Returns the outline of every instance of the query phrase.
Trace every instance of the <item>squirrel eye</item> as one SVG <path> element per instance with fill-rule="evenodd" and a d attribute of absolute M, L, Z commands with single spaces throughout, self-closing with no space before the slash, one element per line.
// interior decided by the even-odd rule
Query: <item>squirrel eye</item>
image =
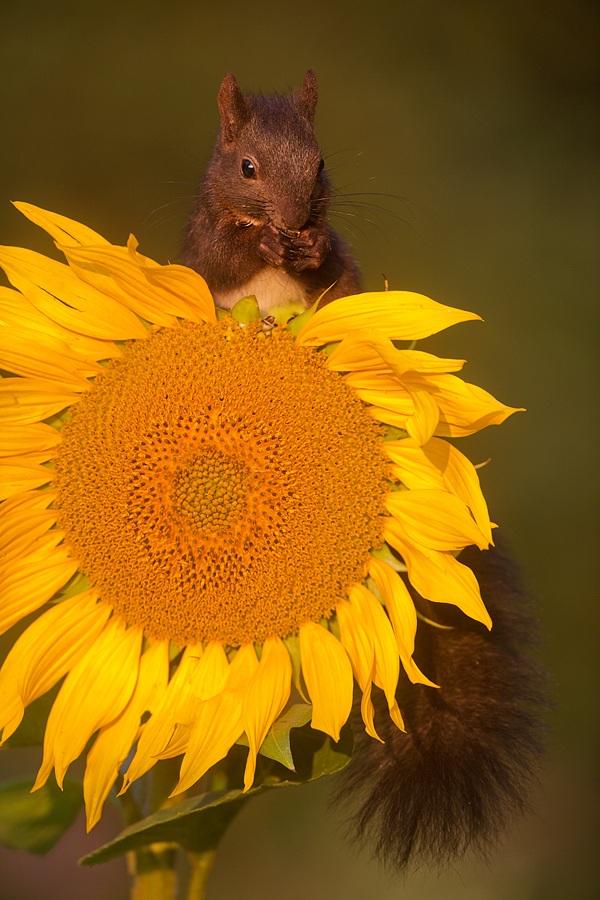
<path fill-rule="evenodd" d="M 320 174 L 323 170 L 325 166 L 324 160 L 322 159 L 321 158 L 318 168 L 318 174 Z"/>
<path fill-rule="evenodd" d="M 248 158 L 243 158 L 241 165 L 241 170 L 244 177 L 249 178 L 256 178 L 256 170 L 254 165 Z"/>

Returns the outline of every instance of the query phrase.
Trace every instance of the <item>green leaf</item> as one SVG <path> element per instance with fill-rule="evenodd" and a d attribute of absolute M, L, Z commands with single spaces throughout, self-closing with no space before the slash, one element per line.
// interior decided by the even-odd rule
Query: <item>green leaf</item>
<path fill-rule="evenodd" d="M 351 728 L 347 723 L 340 735 L 340 741 L 336 743 L 328 736 L 325 741 L 313 756 L 311 776 L 309 780 L 312 781 L 324 776 L 340 771 L 349 763 L 354 751 L 354 742 Z"/>
<path fill-rule="evenodd" d="M 64 783 L 62 792 L 53 780 L 32 794 L 30 792 L 34 782 L 34 778 L 20 778 L 0 783 L 0 843 L 11 849 L 25 850 L 40 855 L 48 852 L 71 826 L 83 804 L 82 784 L 67 778 Z"/>
<path fill-rule="evenodd" d="M 241 324 L 246 324 L 261 319 L 261 312 L 255 295 L 249 295 L 240 299 L 231 309 L 231 314 L 236 321 Z"/>
<path fill-rule="evenodd" d="M 177 842 L 190 852 L 200 853 L 215 848 L 232 820 L 251 797 L 262 795 L 267 792 L 297 785 L 340 771 L 350 760 L 353 750 L 353 739 L 351 726 L 347 722 L 341 732 L 340 741 L 336 744 L 327 736 L 310 728 L 304 728 L 298 734 L 311 749 L 310 755 L 299 754 L 308 764 L 305 773 L 296 780 L 275 782 L 272 778 L 244 794 L 241 790 L 213 791 L 184 801 L 154 814 L 126 828 L 117 838 L 83 858 L 80 863 L 90 866 L 106 862 L 129 851 L 158 842 Z"/>
<path fill-rule="evenodd" d="M 307 704 L 295 704 L 288 710 L 275 722 L 260 748 L 259 753 L 283 765 L 290 770 L 295 771 L 290 745 L 290 728 L 299 728 L 307 724 L 312 716 L 312 706 Z M 236 742 L 241 745 L 248 746 L 248 741 L 245 734 Z"/>

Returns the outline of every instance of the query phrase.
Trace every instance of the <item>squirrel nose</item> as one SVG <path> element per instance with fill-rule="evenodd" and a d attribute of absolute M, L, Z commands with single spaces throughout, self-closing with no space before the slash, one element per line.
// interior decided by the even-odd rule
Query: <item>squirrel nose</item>
<path fill-rule="evenodd" d="M 310 213 L 310 209 L 305 203 L 300 204 L 290 204 L 277 210 L 272 220 L 276 228 L 284 233 L 291 232 L 299 232 L 307 223 Z"/>

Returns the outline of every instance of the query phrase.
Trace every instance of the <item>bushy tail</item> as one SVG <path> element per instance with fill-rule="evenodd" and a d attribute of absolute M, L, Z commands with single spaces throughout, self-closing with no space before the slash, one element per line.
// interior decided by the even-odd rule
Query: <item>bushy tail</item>
<path fill-rule="evenodd" d="M 461 614 L 455 607 L 415 600 L 422 615 L 453 629 L 440 629 L 420 620 L 414 660 L 441 689 L 412 684 L 404 677 L 398 689 L 398 700 L 406 723 L 407 733 L 400 732 L 383 713 L 377 717 L 377 730 L 386 743 L 380 745 L 357 728 L 357 749 L 338 795 L 343 801 L 359 796 L 361 805 L 353 822 L 358 838 L 372 837 L 379 858 L 401 868 L 411 860 L 442 865 L 463 856 L 469 850 L 484 852 L 499 838 L 509 820 L 526 809 L 528 792 L 542 747 L 539 714 L 545 703 L 543 673 L 529 655 L 536 632 L 514 566 L 497 549 L 482 551 L 469 547 L 459 557 L 476 572 L 483 598 L 494 623 L 491 632 Z"/>

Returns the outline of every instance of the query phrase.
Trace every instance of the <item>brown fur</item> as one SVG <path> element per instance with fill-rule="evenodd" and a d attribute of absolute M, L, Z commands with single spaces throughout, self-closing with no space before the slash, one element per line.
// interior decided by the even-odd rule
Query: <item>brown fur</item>
<path fill-rule="evenodd" d="M 398 699 L 408 730 L 402 734 L 383 713 L 383 703 L 376 723 L 384 745 L 367 737 L 357 721 L 357 751 L 345 775 L 339 798 L 347 801 L 362 798 L 352 826 L 358 838 L 372 838 L 379 858 L 400 868 L 417 861 L 441 865 L 461 857 L 469 850 L 484 852 L 497 841 L 514 815 L 523 813 L 542 747 L 539 711 L 545 702 L 543 673 L 530 656 L 535 630 L 520 583 L 512 564 L 499 550 L 480 551 L 470 546 L 459 557 L 478 575 L 484 601 L 494 622 L 491 632 L 463 615 L 454 606 L 427 603 L 416 597 L 417 609 L 433 620 L 454 627 L 447 631 L 419 621 L 415 659 L 424 672 L 441 687 L 437 689 L 410 683 L 405 676 L 398 687 Z"/>
<path fill-rule="evenodd" d="M 325 172 L 320 169 L 321 156 L 312 125 L 319 90 L 313 72 L 306 73 L 301 93 L 288 96 L 254 96 L 242 93 L 233 75 L 227 74 L 219 92 L 221 130 L 185 234 L 181 261 L 204 276 L 219 305 L 229 308 L 246 293 L 256 293 L 262 309 L 294 297 L 309 305 L 326 289 L 334 285 L 326 296 L 327 301 L 360 291 L 359 270 L 346 247 L 328 225 L 327 212 L 331 188 Z M 256 177 L 247 179 L 242 172 L 242 160 L 249 159 L 255 165 Z"/>

